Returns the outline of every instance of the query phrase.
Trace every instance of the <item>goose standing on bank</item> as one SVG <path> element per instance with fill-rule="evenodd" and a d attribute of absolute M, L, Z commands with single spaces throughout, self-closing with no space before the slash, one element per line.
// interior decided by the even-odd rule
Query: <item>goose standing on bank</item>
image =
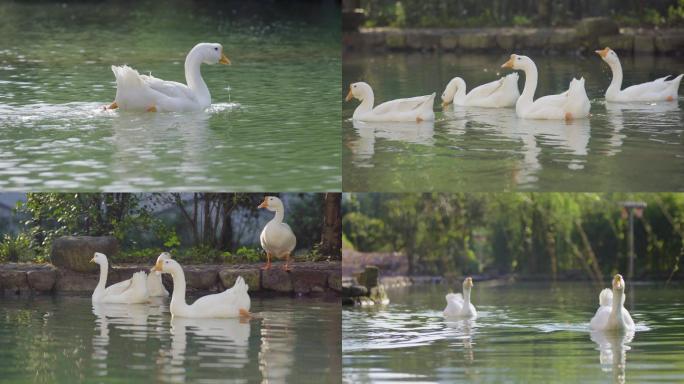
<path fill-rule="evenodd" d="M 623 75 L 621 64 L 617 54 L 611 48 L 607 47 L 602 50 L 595 51 L 610 68 L 612 73 L 612 79 L 610 84 L 605 93 L 605 100 L 613 102 L 635 102 L 658 101 L 673 101 L 677 99 L 678 95 L 678 88 L 684 73 L 670 80 L 666 80 L 669 76 L 663 77 L 650 82 L 634 85 L 621 90 Z"/>
<path fill-rule="evenodd" d="M 267 257 L 267 264 L 261 269 L 271 269 L 271 257 L 281 258 L 285 258 L 286 262 L 283 269 L 289 271 L 289 263 L 291 254 L 296 245 L 296 238 L 289 225 L 283 222 L 284 214 L 284 206 L 282 202 L 278 197 L 272 196 L 266 196 L 258 208 L 265 208 L 275 213 L 274 218 L 266 224 L 260 235 L 260 240 L 262 248 L 266 251 Z"/>
<path fill-rule="evenodd" d="M 222 44 L 212 43 L 199 43 L 187 54 L 184 67 L 187 85 L 178 82 L 161 80 L 150 75 L 141 75 L 135 70 L 125 65 L 111 67 L 116 79 L 117 90 L 115 100 L 108 108 L 113 109 L 132 110 L 153 112 L 162 111 L 178 112 L 203 110 L 211 105 L 211 96 L 207 86 L 201 75 L 200 68 L 201 64 L 230 64 L 230 60 L 224 55 Z"/>

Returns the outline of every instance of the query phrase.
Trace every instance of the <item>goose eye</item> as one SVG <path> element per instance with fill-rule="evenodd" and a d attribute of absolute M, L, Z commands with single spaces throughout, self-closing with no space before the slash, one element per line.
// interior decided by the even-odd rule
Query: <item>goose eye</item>
<path fill-rule="evenodd" d="M 357 88 L 357 85 L 353 85 L 353 88 Z"/>
<path fill-rule="evenodd" d="M 218 47 L 215 47 L 214 50 L 217 51 L 218 51 Z"/>

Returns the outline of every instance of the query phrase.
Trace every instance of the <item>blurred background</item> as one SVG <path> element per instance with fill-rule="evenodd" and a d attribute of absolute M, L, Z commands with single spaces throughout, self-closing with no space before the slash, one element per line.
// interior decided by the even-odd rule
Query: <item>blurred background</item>
<path fill-rule="evenodd" d="M 266 258 L 258 239 L 265 224 L 273 218 L 274 212 L 256 208 L 264 198 L 264 193 L 20 193 L 2 193 L 0 197 L 0 262 L 48 262 L 52 240 L 61 236 L 74 235 L 100 236 L 113 235 L 119 240 L 121 251 L 110 258 L 119 262 L 145 262 L 153 260 L 163 251 L 170 251 L 180 262 L 219 262 L 232 263 L 261 261 Z M 340 193 L 284 193 L 275 195 L 281 198 L 285 206 L 285 222 L 289 224 L 298 238 L 294 258 L 310 261 L 340 259 L 339 234 L 325 229 L 339 225 L 339 213 Z"/>
<path fill-rule="evenodd" d="M 511 274 L 529 278 L 549 279 L 590 279 L 598 281 L 615 273 L 628 274 L 630 249 L 630 214 L 633 222 L 634 278 L 664 280 L 681 279 L 682 255 L 684 251 L 684 194 L 680 193 L 460 193 L 398 194 L 355 193 L 343 195 L 343 271 L 346 277 L 359 271 L 367 264 L 377 265 L 384 275 L 428 275 L 454 277 L 471 274 L 494 277 Z"/>

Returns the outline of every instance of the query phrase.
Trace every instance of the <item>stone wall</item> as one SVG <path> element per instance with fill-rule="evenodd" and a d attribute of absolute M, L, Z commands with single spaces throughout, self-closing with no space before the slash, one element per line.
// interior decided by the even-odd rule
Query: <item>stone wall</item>
<path fill-rule="evenodd" d="M 251 294 L 266 294 L 270 293 L 303 295 L 314 294 L 328 294 L 339 295 L 342 289 L 340 262 L 302 262 L 293 264 L 291 272 L 285 272 L 280 268 L 283 263 L 274 263 L 272 269 L 266 271 L 259 269 L 263 264 L 223 265 L 183 265 L 188 291 L 219 292 L 232 286 L 238 276 L 242 276 L 248 285 Z M 64 268 L 58 268 L 49 264 L 44 265 L 15 263 L 0 264 L 0 292 L 7 294 L 41 293 L 76 294 L 92 293 L 99 279 L 99 272 L 89 273 L 80 273 Z M 130 278 L 134 272 L 142 270 L 149 271 L 152 265 L 124 265 L 110 268 L 107 285 Z M 163 274 L 163 283 L 170 292 L 173 286 L 171 276 Z"/>
<path fill-rule="evenodd" d="M 676 29 L 648 30 L 623 28 L 619 30 L 615 24 L 596 23 L 594 18 L 579 23 L 573 28 L 484 28 L 462 29 L 410 29 L 388 28 L 362 28 L 358 31 L 344 32 L 343 37 L 343 45 L 346 51 L 367 51 L 376 52 L 399 51 L 452 52 L 477 52 L 522 53 L 527 51 L 593 53 L 594 50 L 608 46 L 622 54 L 669 54 L 679 55 L 684 53 L 684 29 Z"/>

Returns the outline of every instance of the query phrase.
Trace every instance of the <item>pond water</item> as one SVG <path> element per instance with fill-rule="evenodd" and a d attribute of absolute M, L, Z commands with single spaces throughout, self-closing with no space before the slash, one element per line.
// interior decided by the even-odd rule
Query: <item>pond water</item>
<path fill-rule="evenodd" d="M 605 103 L 603 95 L 610 81 L 610 69 L 597 57 L 530 55 L 538 67 L 540 77 L 536 97 L 565 91 L 572 77 L 585 76 L 587 93 L 592 103 L 591 118 L 570 122 L 526 120 L 516 118 L 514 109 L 495 109 L 447 107 L 443 112 L 439 100 L 435 102 L 436 121 L 432 123 L 414 123 L 386 124 L 352 122 L 351 117 L 359 101 L 343 103 L 343 169 L 344 189 L 350 191 L 501 191 L 518 190 L 551 191 L 682 191 L 684 187 L 684 111 L 680 108 L 684 97 L 675 102 L 624 104 Z M 343 86 L 345 95 L 350 82 L 366 81 L 373 87 L 377 103 L 391 99 L 436 93 L 438 99 L 450 79 L 458 75 L 465 79 L 468 89 L 496 79 L 510 71 L 499 69 L 509 55 L 439 54 L 348 54 L 343 57 Z M 667 75 L 684 73 L 684 62 L 679 58 L 649 57 L 626 57 L 621 59 L 625 76 L 623 84 L 635 84 Z M 522 93 L 525 77 L 521 71 L 519 86 Z"/>
<path fill-rule="evenodd" d="M 104 304 L 93 306 L 89 297 L 50 297 L 18 298 L 6 296 L 0 298 L 0 381 L 16 383 L 95 382 L 119 382 L 274 383 L 315 381 L 322 383 L 337 383 L 340 379 L 340 304 L 320 300 L 283 298 L 253 299 L 251 311 L 259 318 L 245 323 L 235 319 L 171 319 L 166 298 L 152 305 L 126 305 Z"/>
<path fill-rule="evenodd" d="M 340 115 L 339 85 L 341 77 L 339 5 L 334 2 L 293 4 L 263 3 L 205 3 L 174 1 L 160 5 L 155 1 L 115 3 L 75 2 L 0 2 L 0 162 L 0 188 L 20 190 L 216 190 L 328 191 L 341 189 Z M 202 74 L 212 95 L 212 106 L 202 113 L 129 113 L 101 109 L 115 98 L 116 87 L 110 65 L 128 64 L 145 74 L 185 83 L 183 64 L 187 53 L 197 42 L 221 42 L 233 65 L 202 65 Z"/>
<path fill-rule="evenodd" d="M 426 286 L 389 290 L 390 305 L 377 309 L 343 309 L 343 380 L 350 382 L 452 382 L 520 383 L 551 382 L 557 383 L 654 382 L 672 383 L 684 380 L 684 286 L 665 288 L 661 285 L 639 285 L 628 288 L 626 306 L 637 325 L 637 333 L 622 335 L 588 331 L 588 323 L 598 307 L 598 297 L 601 287 L 593 287 L 591 283 L 524 284 L 489 286 L 475 282 L 471 298 L 480 316 L 476 320 L 446 321 L 442 316 L 447 288 L 443 286 Z"/>

